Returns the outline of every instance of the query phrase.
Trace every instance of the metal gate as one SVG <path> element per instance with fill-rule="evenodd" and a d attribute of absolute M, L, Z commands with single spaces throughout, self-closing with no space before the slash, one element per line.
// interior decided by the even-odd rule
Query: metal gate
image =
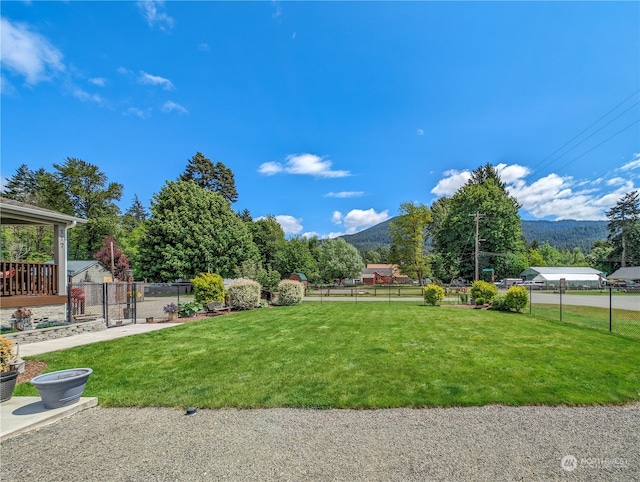
<path fill-rule="evenodd" d="M 137 303 L 143 295 L 142 286 L 135 282 L 120 282 L 98 283 L 88 282 L 84 283 L 70 283 L 68 293 L 68 321 L 88 321 L 103 318 L 107 327 L 123 325 L 136 323 L 136 311 Z"/>

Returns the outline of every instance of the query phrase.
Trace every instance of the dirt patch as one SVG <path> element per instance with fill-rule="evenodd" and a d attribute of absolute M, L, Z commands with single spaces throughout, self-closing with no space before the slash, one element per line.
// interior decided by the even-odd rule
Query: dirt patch
<path fill-rule="evenodd" d="M 17 382 L 18 384 L 29 381 L 33 378 L 43 373 L 47 366 L 47 363 L 42 361 L 26 360 L 25 363 L 25 368 L 24 372 L 19 374 L 17 378 Z"/>

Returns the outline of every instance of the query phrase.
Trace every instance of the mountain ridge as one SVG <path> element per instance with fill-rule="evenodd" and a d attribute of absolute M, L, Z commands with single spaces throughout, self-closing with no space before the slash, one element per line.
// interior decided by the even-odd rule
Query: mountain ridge
<path fill-rule="evenodd" d="M 606 240 L 608 233 L 608 221 L 590 221 L 568 220 L 555 221 L 541 220 L 522 220 L 522 227 L 523 235 L 529 245 L 536 239 L 540 245 L 547 242 L 556 249 L 563 250 L 572 250 L 576 247 L 580 247 L 585 254 L 589 252 L 594 242 L 600 240 Z M 357 233 L 339 236 L 362 251 L 372 250 L 382 246 L 390 247 L 390 238 L 388 234 L 388 225 L 396 218 L 391 218 L 379 224 Z"/>

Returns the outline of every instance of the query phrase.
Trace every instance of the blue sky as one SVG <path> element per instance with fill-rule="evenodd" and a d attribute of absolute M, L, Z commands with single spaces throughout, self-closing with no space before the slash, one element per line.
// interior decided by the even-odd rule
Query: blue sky
<path fill-rule="evenodd" d="M 360 231 L 397 214 L 399 205 L 409 200 L 429 205 L 440 196 L 453 194 L 477 166 L 495 164 L 522 207 L 523 219 L 604 219 L 604 214 L 623 194 L 640 187 L 640 10 L 639 2 L 125 2 L 2 2 L 1 178 L 13 175 L 21 164 L 53 171 L 53 165 L 73 156 L 99 166 L 109 179 L 125 185 L 121 208 L 126 211 L 136 193 L 146 206 L 167 180 L 176 180 L 197 150 L 234 170 L 239 197 L 233 210 L 249 209 L 254 218 L 275 214 L 287 234 L 316 234 L 323 237 Z"/>

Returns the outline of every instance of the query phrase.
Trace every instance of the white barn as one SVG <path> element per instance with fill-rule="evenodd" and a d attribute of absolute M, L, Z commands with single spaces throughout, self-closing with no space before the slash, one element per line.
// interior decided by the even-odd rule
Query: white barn
<path fill-rule="evenodd" d="M 535 281 L 542 282 L 547 286 L 551 288 L 559 287 L 561 279 L 564 279 L 566 287 L 573 288 L 598 288 L 603 285 L 606 273 L 589 267 L 532 267 L 520 273 L 525 281 Z"/>

